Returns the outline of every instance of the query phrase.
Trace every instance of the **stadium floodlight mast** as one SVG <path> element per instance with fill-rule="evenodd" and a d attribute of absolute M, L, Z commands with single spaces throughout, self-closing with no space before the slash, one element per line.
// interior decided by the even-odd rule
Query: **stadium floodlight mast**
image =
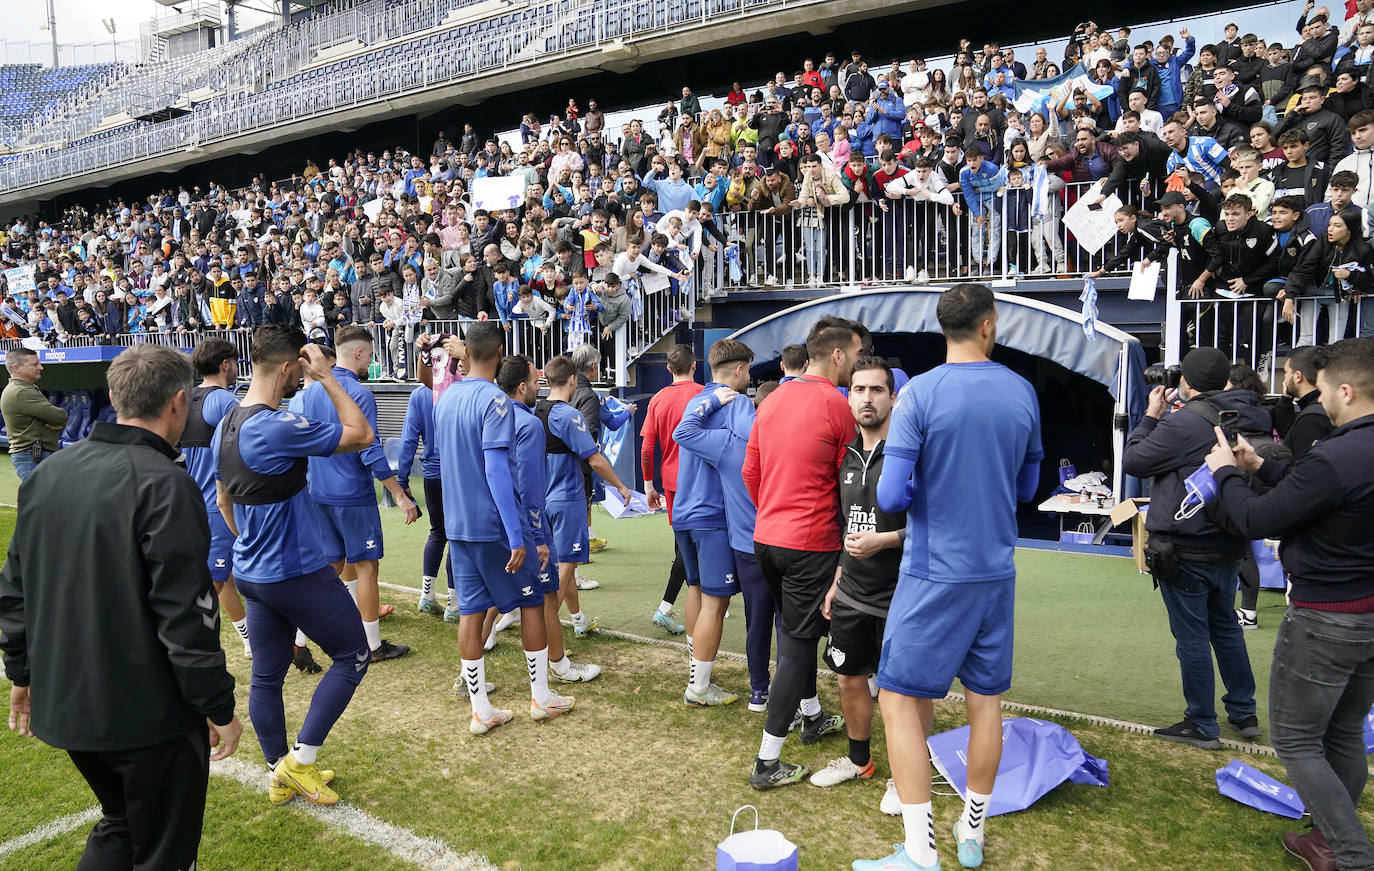
<path fill-rule="evenodd" d="M 111 37 L 112 56 L 111 61 L 118 62 L 118 52 L 116 38 L 116 20 L 112 17 L 107 19 L 101 19 L 101 22 Z"/>
<path fill-rule="evenodd" d="M 38 29 L 47 29 L 50 35 L 52 56 L 52 66 L 55 71 L 59 65 L 58 47 L 56 27 L 55 0 L 47 0 L 47 22 Z"/>

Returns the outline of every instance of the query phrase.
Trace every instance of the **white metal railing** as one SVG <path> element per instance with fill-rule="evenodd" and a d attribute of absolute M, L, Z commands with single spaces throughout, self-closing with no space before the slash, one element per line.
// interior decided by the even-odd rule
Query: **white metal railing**
<path fill-rule="evenodd" d="M 325 116 L 352 107 L 374 103 L 404 93 L 486 76 L 494 70 L 523 65 L 533 59 L 587 52 L 607 41 L 672 32 L 682 27 L 750 15 L 765 7 L 808 5 L 820 0 L 717 0 L 654 10 L 632 0 L 623 0 L 603 6 L 574 8 L 568 0 L 553 5 L 566 13 L 563 20 L 541 20 L 539 28 L 520 18 L 475 39 L 470 30 L 443 30 L 452 42 L 431 47 L 423 56 L 408 56 L 409 42 L 387 47 L 380 57 L 356 58 L 306 74 L 232 101 L 223 97 L 208 101 L 183 118 L 125 129 L 94 142 L 74 142 L 60 149 L 23 154 L 0 166 L 0 191 L 8 192 L 215 142 L 284 122 Z M 327 75 L 328 87 L 320 86 Z"/>
<path fill-rule="evenodd" d="M 702 283 L 708 295 L 812 286 L 897 284 L 929 280 L 955 280 L 970 276 L 987 280 L 1084 275 L 1099 268 L 1117 252 L 1117 239 L 1093 255 L 1083 250 L 1061 221 L 1062 215 L 1091 184 L 1073 182 L 1055 194 L 1050 218 L 1037 221 L 1029 216 L 1028 201 L 1005 196 L 993 197 L 984 224 L 977 223 L 960 196 L 952 206 L 929 201 L 895 200 L 856 203 L 817 210 L 800 206 L 781 216 L 756 211 L 717 213 L 713 223 L 729 245 L 737 246 L 740 278 L 733 278 L 721 242 L 708 232 L 703 233 Z M 718 250 L 711 253 L 707 243 L 714 243 Z"/>
<path fill-rule="evenodd" d="M 651 301 L 645 311 L 646 321 L 623 325 L 608 338 L 603 338 L 600 327 L 596 326 L 590 335 L 573 339 L 566 322 L 556 319 L 544 328 L 525 318 L 512 320 L 506 335 L 506 353 L 529 355 L 541 372 L 548 360 L 584 343 L 597 347 L 602 357 L 599 383 L 625 386 L 628 382 L 628 367 L 634 359 L 678 323 L 667 310 L 668 297 L 662 297 L 663 303 Z M 154 344 L 190 351 L 207 338 L 221 338 L 234 343 L 239 353 L 239 373 L 242 378 L 252 377 L 250 358 L 253 330 L 247 327 L 226 330 L 178 331 L 174 330 L 105 336 L 76 335 L 52 339 L 42 344 L 54 349 L 65 348 L 113 346 L 126 348 L 141 344 Z M 415 381 L 415 340 L 421 333 L 463 335 L 476 319 L 422 321 L 407 334 L 405 327 L 386 328 L 383 324 L 367 324 L 373 333 L 374 349 L 372 358 L 378 377 Z M 0 339 L 0 352 L 22 347 L 33 340 Z M 649 324 L 649 316 L 666 329 L 657 333 Z"/>

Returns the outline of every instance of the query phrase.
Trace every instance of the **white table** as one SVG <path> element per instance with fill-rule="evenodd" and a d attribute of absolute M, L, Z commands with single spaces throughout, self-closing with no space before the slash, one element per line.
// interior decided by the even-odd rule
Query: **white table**
<path fill-rule="evenodd" d="M 1076 494 L 1059 494 L 1042 502 L 1038 507 L 1038 511 L 1058 514 L 1061 537 L 1065 530 L 1064 517 L 1068 514 L 1073 514 L 1106 518 L 1095 526 L 1094 543 L 1099 543 L 1112 526 L 1109 516 L 1116 506 L 1111 497 L 1105 497 L 1100 507 L 1096 498 L 1081 502 Z"/>

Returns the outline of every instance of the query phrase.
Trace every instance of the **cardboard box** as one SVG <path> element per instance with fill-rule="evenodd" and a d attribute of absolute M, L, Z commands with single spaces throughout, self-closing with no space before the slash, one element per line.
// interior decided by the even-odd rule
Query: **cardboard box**
<path fill-rule="evenodd" d="M 1148 538 L 1148 533 L 1145 527 L 1145 521 L 1148 508 L 1149 498 L 1136 498 L 1124 500 L 1114 507 L 1109 516 L 1114 527 L 1130 519 L 1132 539 L 1132 555 L 1141 574 L 1147 571 L 1145 562 L 1144 551 Z"/>

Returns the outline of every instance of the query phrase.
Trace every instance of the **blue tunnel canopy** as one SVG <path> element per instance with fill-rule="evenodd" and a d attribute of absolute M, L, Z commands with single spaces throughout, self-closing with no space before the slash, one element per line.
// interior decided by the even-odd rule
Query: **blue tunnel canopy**
<path fill-rule="evenodd" d="M 1136 425 L 1145 410 L 1148 393 L 1144 380 L 1145 356 L 1139 339 L 1111 325 L 1096 321 L 1092 338 L 1088 335 L 1082 314 L 1062 307 L 1013 294 L 994 293 L 998 313 L 997 344 L 1052 361 L 1105 386 L 1116 401 L 1114 419 L 1108 423 L 1113 436 L 1113 493 L 1117 499 L 1139 494 L 1139 481 L 1121 476 L 1121 457 L 1127 432 Z M 729 338 L 744 342 L 754 350 L 756 363 L 778 360 L 785 345 L 803 341 L 814 321 L 824 315 L 834 315 L 860 321 L 874 334 L 941 333 L 936 310 L 943 287 L 869 289 L 809 301 L 775 313 L 733 333 Z"/>
<path fill-rule="evenodd" d="M 1146 394 L 1142 377 L 1146 357 L 1138 339 L 1121 330 L 1098 321 L 1093 340 L 1085 334 L 1081 313 L 1014 294 L 995 293 L 998 313 L 997 344 L 1053 361 L 1105 386 L 1133 419 L 1143 412 Z M 813 322 L 823 315 L 835 315 L 859 321 L 875 334 L 941 333 L 935 309 L 944 287 L 874 289 L 841 294 L 799 304 L 769 316 L 735 332 L 729 337 L 749 344 L 759 362 L 779 359 L 783 346 L 803 340 Z"/>

